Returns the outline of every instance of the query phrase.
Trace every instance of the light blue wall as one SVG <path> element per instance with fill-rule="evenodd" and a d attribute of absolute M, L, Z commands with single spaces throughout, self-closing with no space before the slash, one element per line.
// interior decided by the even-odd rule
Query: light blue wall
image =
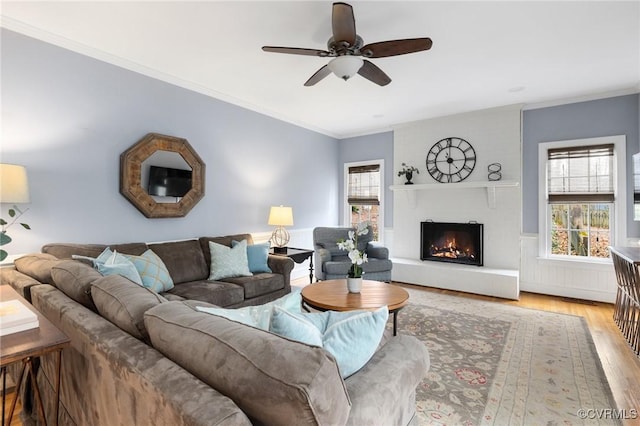
<path fill-rule="evenodd" d="M 638 94 L 624 96 L 525 111 L 523 115 L 523 177 L 522 181 L 523 207 L 523 229 L 525 233 L 538 233 L 538 143 L 545 142 L 589 138 L 617 135 L 626 135 L 627 147 L 627 198 L 628 202 L 627 221 L 627 237 L 640 237 L 640 222 L 633 222 L 633 195 L 633 182 L 631 156 L 640 151 L 639 135 L 640 131 L 640 99 Z"/>
<path fill-rule="evenodd" d="M 393 183 L 393 132 L 381 133 L 345 139 L 341 141 L 339 149 L 340 176 L 342 177 L 345 163 L 384 159 L 384 189 L 385 187 L 384 224 L 385 228 L 389 228 L 393 227 L 393 195 L 388 186 Z M 339 190 L 339 199 L 344 201 L 344 185 L 340 185 Z M 344 213 L 342 208 L 340 208 L 339 215 L 341 223 L 344 223 Z"/>
<path fill-rule="evenodd" d="M 7 248 L 10 253 L 36 251 L 46 242 L 101 242 L 154 241 L 243 232 L 268 232 L 267 219 L 270 205 L 291 205 L 294 210 L 295 229 L 313 228 L 317 223 L 338 225 L 340 170 L 338 140 L 157 80 L 3 29 L 1 33 L 2 140 L 0 161 L 26 165 L 31 185 L 31 207 L 23 220 L 32 226 L 31 232 L 12 228 L 14 240 Z M 185 218 L 165 219 L 147 219 L 119 193 L 119 155 L 150 131 L 186 138 L 206 163 L 206 195 Z M 7 205 L 2 205 L 2 215 L 6 219 Z"/>

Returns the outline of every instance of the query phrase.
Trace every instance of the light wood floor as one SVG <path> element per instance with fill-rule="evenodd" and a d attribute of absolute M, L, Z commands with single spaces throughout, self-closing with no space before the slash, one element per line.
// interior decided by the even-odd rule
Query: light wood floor
<path fill-rule="evenodd" d="M 640 411 L 640 360 L 630 349 L 613 320 L 613 305 L 605 303 L 580 301 L 551 296 L 528 293 L 521 293 L 519 301 L 514 301 L 453 291 L 436 289 L 414 285 L 400 284 L 422 291 L 454 295 L 462 297 L 554 312 L 576 315 L 584 317 L 588 324 L 603 367 L 618 407 L 627 411 L 634 410 Z M 625 420 L 624 425 L 640 425 L 640 420 Z M 293 282 L 298 285 L 305 285 L 309 279 L 301 278 Z M 20 425 L 19 420 L 15 414 L 12 425 Z M 7 399 L 9 404 L 15 394 L 9 394 Z"/>

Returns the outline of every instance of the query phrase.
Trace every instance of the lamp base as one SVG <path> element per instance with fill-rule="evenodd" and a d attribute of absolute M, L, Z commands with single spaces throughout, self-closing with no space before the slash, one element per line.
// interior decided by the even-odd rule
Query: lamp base
<path fill-rule="evenodd" d="M 274 253 L 281 254 L 287 254 L 287 247 L 278 247 L 274 246 L 273 249 Z"/>

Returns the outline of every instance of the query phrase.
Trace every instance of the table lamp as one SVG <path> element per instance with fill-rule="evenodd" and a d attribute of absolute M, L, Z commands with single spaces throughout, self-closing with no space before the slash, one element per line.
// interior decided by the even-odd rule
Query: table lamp
<path fill-rule="evenodd" d="M 268 225 L 278 226 L 273 232 L 271 238 L 271 242 L 274 249 L 274 253 L 287 253 L 287 245 L 290 239 L 290 236 L 284 226 L 293 226 L 293 215 L 291 207 L 287 207 L 281 205 L 281 206 L 271 206 L 268 222 Z"/>
<path fill-rule="evenodd" d="M 0 203 L 30 203 L 29 190 L 26 169 L 24 166 L 0 163 Z M 12 240 L 7 233 L 7 229 L 15 223 L 24 212 L 14 205 L 8 212 L 10 219 L 10 223 L 0 218 L 1 225 L 0 238 L 0 246 L 10 243 Z M 6 251 L 0 249 L 0 261 L 4 260 L 9 255 Z M 27 230 L 31 228 L 25 223 L 19 224 Z"/>

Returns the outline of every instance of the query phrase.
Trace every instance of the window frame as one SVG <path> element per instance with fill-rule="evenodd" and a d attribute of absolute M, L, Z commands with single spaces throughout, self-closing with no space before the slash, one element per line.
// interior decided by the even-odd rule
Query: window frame
<path fill-rule="evenodd" d="M 377 242 L 384 243 L 384 216 L 385 190 L 384 159 L 376 159 L 374 160 L 352 162 L 344 163 L 343 176 L 343 215 L 342 226 L 349 227 L 351 214 L 350 205 L 348 201 L 349 181 L 349 167 L 357 167 L 375 165 L 379 166 L 380 179 L 379 198 L 378 231 L 378 238 Z"/>
<path fill-rule="evenodd" d="M 626 135 L 615 135 L 613 136 L 546 142 L 538 144 L 538 222 L 539 258 L 545 259 L 593 263 L 611 263 L 611 258 L 599 258 L 587 256 L 563 255 L 551 254 L 551 205 L 548 200 L 548 171 L 547 166 L 549 149 L 570 148 L 581 146 L 592 146 L 614 143 L 613 180 L 614 200 L 612 204 L 613 214 L 610 218 L 610 245 L 622 244 L 626 240 L 627 216 L 626 139 Z"/>

